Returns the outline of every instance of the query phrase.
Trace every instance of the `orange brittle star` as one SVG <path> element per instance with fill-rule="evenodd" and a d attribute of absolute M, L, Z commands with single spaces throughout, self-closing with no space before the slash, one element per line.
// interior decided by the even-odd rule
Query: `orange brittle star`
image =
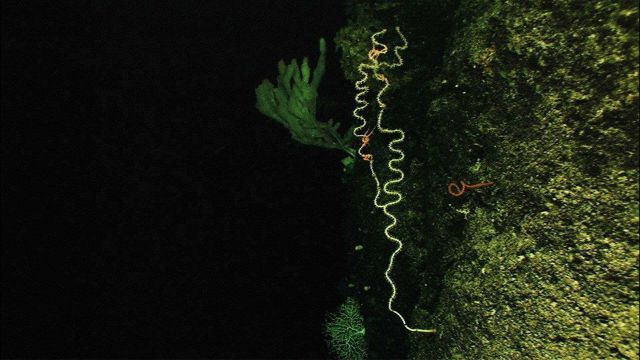
<path fill-rule="evenodd" d="M 463 181 L 461 181 L 462 189 L 454 182 L 449 183 L 448 186 L 448 192 L 452 195 L 457 197 L 462 195 L 464 192 L 466 188 L 477 188 L 485 186 L 489 186 L 494 184 L 494 182 L 484 182 L 476 184 L 467 184 Z M 455 191 L 453 190 L 455 187 Z"/>
<path fill-rule="evenodd" d="M 374 61 L 377 62 L 377 58 L 378 58 L 380 54 L 385 54 L 387 51 L 386 47 L 380 50 L 375 48 L 371 49 L 368 55 L 369 59 Z"/>
<path fill-rule="evenodd" d="M 371 136 L 374 130 L 375 129 L 371 129 L 371 130 L 364 134 L 361 139 L 362 143 L 360 149 L 362 149 L 366 146 L 367 146 L 370 140 L 370 136 Z M 364 161 L 370 161 L 372 157 L 372 154 L 361 154 Z"/>

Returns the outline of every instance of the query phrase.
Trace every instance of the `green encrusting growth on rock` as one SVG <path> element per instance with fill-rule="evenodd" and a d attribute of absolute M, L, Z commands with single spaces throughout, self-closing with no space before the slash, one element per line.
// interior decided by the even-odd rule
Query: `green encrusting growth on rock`
<path fill-rule="evenodd" d="M 397 86 L 386 96 L 395 107 L 386 113 L 387 121 L 404 129 L 406 137 L 404 169 L 407 174 L 402 191 L 408 200 L 396 210 L 399 221 L 396 230 L 407 246 L 394 277 L 405 292 L 398 300 L 398 306 L 413 315 L 411 322 L 434 324 L 438 329 L 437 337 L 411 336 L 404 351 L 402 335 L 388 319 L 365 317 L 372 357 L 407 357 L 415 359 L 638 359 L 639 324 L 638 98 L 638 4 L 634 1 L 443 1 L 427 0 L 382 7 L 380 1 L 350 3 L 355 15 L 336 40 L 346 57 L 359 53 L 364 45 L 349 42 L 373 24 L 400 25 L 413 45 L 406 53 L 404 75 L 392 80 Z M 371 284 L 373 290 L 361 295 L 364 314 L 383 314 L 385 286 L 371 282 L 385 266 L 381 260 L 388 252 L 381 231 L 380 214 L 371 215 L 368 168 L 360 162 L 351 181 L 353 227 L 367 230 L 351 234 L 355 243 L 367 242 L 349 281 Z M 455 198 L 447 193 L 448 182 L 463 180 L 472 183 L 491 180 L 496 185 Z M 386 141 L 373 137 L 369 147 L 374 154 L 383 154 Z M 347 66 L 345 72 L 350 79 L 357 69 Z M 357 61 L 346 58 L 343 66 Z"/>

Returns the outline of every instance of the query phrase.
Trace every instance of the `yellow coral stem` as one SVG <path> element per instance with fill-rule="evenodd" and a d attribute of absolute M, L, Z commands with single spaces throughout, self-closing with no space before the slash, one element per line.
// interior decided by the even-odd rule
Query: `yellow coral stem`
<path fill-rule="evenodd" d="M 404 326 L 408 331 L 422 333 L 435 333 L 436 329 L 429 329 L 415 328 L 408 326 L 405 318 L 392 306 L 397 295 L 397 288 L 391 276 L 396 256 L 403 250 L 403 242 L 390 232 L 398 223 L 396 216 L 388 210 L 390 206 L 400 203 L 403 199 L 400 191 L 391 189 L 392 185 L 402 182 L 405 173 L 396 165 L 406 157 L 403 151 L 395 146 L 404 141 L 405 135 L 402 129 L 384 128 L 383 123 L 384 112 L 387 106 L 382 99 L 383 94 L 391 86 L 387 77 L 378 71 L 385 69 L 391 69 L 403 65 L 403 60 L 400 54 L 400 50 L 408 49 L 408 41 L 397 26 L 397 31 L 404 44 L 394 47 L 394 55 L 398 61 L 391 63 L 377 61 L 379 56 L 388 53 L 388 47 L 376 39 L 386 32 L 386 28 L 371 35 L 372 49 L 368 55 L 369 63 L 361 63 L 358 67 L 358 71 L 363 77 L 355 83 L 355 87 L 359 91 L 355 98 L 356 102 L 360 105 L 353 112 L 353 116 L 362 122 L 360 126 L 354 128 L 353 134 L 363 139 L 362 144 L 358 152 L 363 158 L 368 161 L 371 174 L 376 184 L 376 194 L 374 198 L 374 206 L 381 209 L 392 222 L 384 228 L 384 233 L 387 239 L 395 243 L 397 247 L 390 257 L 388 266 L 385 272 L 385 278 L 390 285 L 392 291 L 388 301 L 388 310 L 400 318 Z M 399 135 L 388 144 L 388 149 L 397 156 L 388 161 L 387 168 L 393 173 L 397 174 L 397 177 L 386 181 L 382 186 L 375 171 L 373 158 L 372 154 L 362 154 L 362 150 L 368 143 L 370 134 L 361 132 L 367 125 L 367 120 L 360 114 L 369 104 L 364 98 L 369 90 L 367 83 L 369 76 L 365 69 L 371 70 L 375 79 L 384 83 L 376 95 L 376 99 L 379 109 L 375 128 L 381 133 L 394 134 Z M 382 192 L 389 196 L 394 198 L 386 203 L 380 203 L 380 197 Z"/>

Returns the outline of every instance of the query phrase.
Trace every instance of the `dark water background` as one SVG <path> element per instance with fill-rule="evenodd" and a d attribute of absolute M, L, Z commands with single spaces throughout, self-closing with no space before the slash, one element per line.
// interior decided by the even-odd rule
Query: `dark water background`
<path fill-rule="evenodd" d="M 341 2 L 270 1 L 258 3 L 176 2 L 74 2 L 30 3 L 11 1 L 2 4 L 2 357 L 210 357 L 317 358 L 327 356 L 321 328 L 326 311 L 334 310 L 342 299 L 336 290 L 346 268 L 345 242 L 340 238 L 345 195 L 340 184 L 340 153 L 297 144 L 283 127 L 256 111 L 254 89 L 265 76 L 275 81 L 278 59 L 309 56 L 315 64 L 318 37 L 330 39 L 345 21 Z M 327 73 L 321 91 L 349 101 L 351 86 L 343 79 L 330 41 Z M 348 109 L 321 103 L 322 115 L 348 116 Z"/>

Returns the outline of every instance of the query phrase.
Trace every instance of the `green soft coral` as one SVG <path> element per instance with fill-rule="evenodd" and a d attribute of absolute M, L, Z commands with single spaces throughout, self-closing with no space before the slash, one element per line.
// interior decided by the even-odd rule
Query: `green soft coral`
<path fill-rule="evenodd" d="M 320 39 L 320 53 L 317 65 L 312 74 L 308 62 L 308 58 L 304 58 L 300 67 L 295 59 L 287 66 L 282 59 L 278 64 L 279 74 L 277 78 L 277 87 L 265 78 L 256 89 L 257 107 L 260 112 L 276 120 L 290 131 L 293 139 L 303 144 L 312 145 L 333 149 L 338 149 L 344 151 L 351 157 L 355 157 L 355 150 L 348 145 L 352 140 L 352 129 L 350 129 L 342 136 L 338 131 L 340 123 L 331 121 L 321 122 L 316 119 L 316 101 L 318 94 L 317 90 L 321 79 L 325 72 L 326 54 L 326 44 L 324 39 Z"/>

